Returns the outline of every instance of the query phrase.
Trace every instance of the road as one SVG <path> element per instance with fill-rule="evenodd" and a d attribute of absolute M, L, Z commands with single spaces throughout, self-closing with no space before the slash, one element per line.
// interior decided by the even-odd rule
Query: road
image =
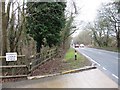
<path fill-rule="evenodd" d="M 119 73 L 118 75 L 118 52 L 117 54 L 117 52 L 113 52 L 104 50 L 97 49 L 85 47 L 83 48 L 77 48 L 78 52 L 79 52 L 85 56 L 93 62 L 96 63 L 96 64 L 102 71 L 106 73 L 109 77 L 117 82 L 118 82 L 118 78 L 119 80 L 118 76 L 119 75 L 120 75 Z"/>

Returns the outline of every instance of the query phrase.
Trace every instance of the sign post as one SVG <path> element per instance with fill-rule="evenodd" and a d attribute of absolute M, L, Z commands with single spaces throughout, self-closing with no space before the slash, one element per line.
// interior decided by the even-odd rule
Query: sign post
<path fill-rule="evenodd" d="M 75 60 L 77 60 L 77 51 L 75 49 Z"/>
<path fill-rule="evenodd" d="M 6 61 L 17 61 L 17 53 L 15 52 L 13 53 L 6 53 Z"/>

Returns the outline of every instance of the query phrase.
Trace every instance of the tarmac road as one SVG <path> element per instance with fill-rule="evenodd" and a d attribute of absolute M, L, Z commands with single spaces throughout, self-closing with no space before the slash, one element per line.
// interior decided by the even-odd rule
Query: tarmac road
<path fill-rule="evenodd" d="M 117 52 L 113 52 L 104 50 L 97 49 L 85 47 L 83 48 L 76 48 L 78 51 L 79 52 L 85 56 L 90 60 L 95 63 L 96 63 L 96 64 L 98 67 L 100 69 L 104 72 L 112 79 L 117 82 L 118 82 L 119 76 L 117 75 L 120 75 L 120 73 L 118 71 L 118 66 L 120 66 L 118 62 L 118 53 Z"/>

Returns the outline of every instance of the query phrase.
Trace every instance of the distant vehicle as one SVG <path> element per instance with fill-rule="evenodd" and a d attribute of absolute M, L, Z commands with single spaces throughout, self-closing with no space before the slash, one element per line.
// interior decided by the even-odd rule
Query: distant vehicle
<path fill-rule="evenodd" d="M 84 47 L 84 44 L 80 44 L 80 47 Z"/>
<path fill-rule="evenodd" d="M 75 44 L 75 48 L 79 48 L 79 44 Z"/>

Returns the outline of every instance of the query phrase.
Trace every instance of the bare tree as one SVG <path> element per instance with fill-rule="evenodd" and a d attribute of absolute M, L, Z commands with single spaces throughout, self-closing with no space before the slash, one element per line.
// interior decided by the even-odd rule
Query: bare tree
<path fill-rule="evenodd" d="M 0 1 L 0 43 L 2 43 L 2 3 Z M 2 44 L 0 44 L 0 55 L 2 55 Z"/>
<path fill-rule="evenodd" d="M 72 4 L 73 8 L 71 8 L 75 10 L 73 12 L 71 9 L 71 12 L 68 12 L 69 17 L 67 17 L 67 19 L 65 27 L 63 29 L 62 34 L 61 32 L 62 36 L 62 39 L 63 43 L 62 41 L 63 47 L 64 49 L 66 44 L 66 43 L 69 39 L 69 38 L 77 29 L 75 25 L 73 25 L 74 19 L 77 14 L 78 14 L 78 10 L 76 9 L 78 9 L 75 2 L 72 0 L 71 0 L 72 2 Z"/>
<path fill-rule="evenodd" d="M 119 32 L 120 31 L 119 28 L 120 19 L 117 12 L 116 13 L 116 8 L 113 4 L 109 4 L 107 5 L 102 5 L 102 6 L 98 12 L 97 18 L 93 25 L 92 25 L 89 27 L 93 32 L 94 41 L 101 47 L 102 46 L 110 46 L 110 37 L 114 37 L 112 36 L 116 37 L 116 41 L 118 42 L 120 41 L 120 37 Z M 117 42 L 117 48 L 119 44 Z"/>

